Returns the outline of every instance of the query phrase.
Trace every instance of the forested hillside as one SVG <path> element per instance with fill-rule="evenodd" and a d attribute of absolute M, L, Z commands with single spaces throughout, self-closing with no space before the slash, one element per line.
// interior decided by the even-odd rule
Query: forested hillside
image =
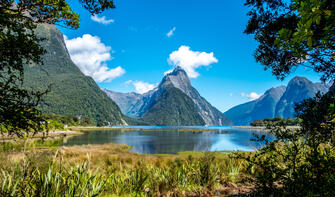
<path fill-rule="evenodd" d="M 40 36 L 48 39 L 42 44 L 48 53 L 44 55 L 44 66 L 32 65 L 25 66 L 25 84 L 26 86 L 35 90 L 45 90 L 50 84 L 51 86 L 50 92 L 43 98 L 44 100 L 39 107 L 44 113 L 51 113 L 78 116 L 79 117 L 89 117 L 96 125 L 115 124 L 125 124 L 122 113 L 119 108 L 98 86 L 92 78 L 84 75 L 71 60 L 66 48 L 62 34 L 55 26 L 49 25 L 40 25 L 37 31 Z"/>
<path fill-rule="evenodd" d="M 201 116 L 197 112 L 195 105 L 191 98 L 190 98 L 180 90 L 174 87 L 171 87 L 164 89 L 154 103 L 150 106 L 148 110 L 141 119 L 145 122 L 149 123 L 152 125 L 164 125 L 181 126 L 204 125 L 205 123 Z"/>

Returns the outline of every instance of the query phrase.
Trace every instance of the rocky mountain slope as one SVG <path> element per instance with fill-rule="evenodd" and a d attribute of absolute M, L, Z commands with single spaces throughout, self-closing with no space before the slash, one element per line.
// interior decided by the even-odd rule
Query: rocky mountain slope
<path fill-rule="evenodd" d="M 111 91 L 112 90 L 103 89 L 103 90 L 111 99 L 117 103 L 120 108 L 122 112 L 128 116 L 133 117 L 137 117 L 132 111 L 131 107 L 133 107 L 138 101 L 143 99 L 143 95 L 136 93 L 133 92 L 129 93 L 123 93 Z"/>
<path fill-rule="evenodd" d="M 192 100 L 180 90 L 174 87 L 165 87 L 159 95 L 151 105 L 141 119 L 143 121 L 151 124 L 152 125 L 161 125 L 182 126 L 205 125 L 205 123 L 201 116 L 197 112 L 196 107 Z"/>
<path fill-rule="evenodd" d="M 66 48 L 62 33 L 53 25 L 42 25 L 38 27 L 37 31 L 40 36 L 48 39 L 42 44 L 47 51 L 44 57 L 44 66 L 30 65 L 25 67 L 25 85 L 29 88 L 37 90 L 44 90 L 51 84 L 51 90 L 44 98 L 44 102 L 38 107 L 45 113 L 66 114 L 71 115 L 88 117 L 95 123 L 99 125 L 109 124 L 109 123 L 114 125 L 125 124 L 124 117 L 119 108 L 98 86 L 92 78 L 84 75 L 72 61 Z"/>
<path fill-rule="evenodd" d="M 165 76 L 162 81 L 161 84 L 170 84 L 170 83 L 175 87 L 179 89 L 191 98 L 195 104 L 198 112 L 200 115 L 204 120 L 207 126 L 208 125 L 231 125 L 232 123 L 229 118 L 227 118 L 224 114 L 214 107 L 200 95 L 198 91 L 193 87 L 192 86 L 190 81 L 185 71 L 180 67 L 176 67 L 173 71 Z"/>
<path fill-rule="evenodd" d="M 191 99 L 195 105 L 197 113 L 199 114 L 204 121 L 206 125 L 231 125 L 232 121 L 228 118 L 221 112 L 214 107 L 200 95 L 196 89 L 192 87 L 191 83 L 185 71 L 181 67 L 176 67 L 172 72 L 164 76 L 158 87 L 142 95 L 142 97 L 132 96 L 131 100 L 133 99 L 137 100 L 135 104 L 128 102 L 127 99 L 122 99 L 122 97 L 125 97 L 130 94 L 121 93 L 117 93 L 105 90 L 110 97 L 114 99 L 119 106 L 126 106 L 120 109 L 124 108 L 123 113 L 129 116 L 141 118 L 147 113 L 153 102 L 156 102 L 162 93 L 166 88 L 174 87 L 180 90 Z"/>
<path fill-rule="evenodd" d="M 236 125 L 249 125 L 252 121 L 257 120 L 262 120 L 265 118 L 274 117 L 276 106 L 278 102 L 284 93 L 286 88 L 285 86 L 281 86 L 276 88 L 272 88 L 266 91 L 259 99 L 248 102 L 237 106 L 232 108 L 226 112 L 225 113 L 234 123 Z"/>
<path fill-rule="evenodd" d="M 266 118 L 283 117 L 283 118 L 294 117 L 294 111 L 295 103 L 299 102 L 307 98 L 312 97 L 319 91 L 324 93 L 328 91 L 329 86 L 321 83 L 313 83 L 304 77 L 295 77 L 288 83 L 287 87 L 281 86 L 267 90 L 261 97 L 253 101 L 248 102 L 234 107 L 228 110 L 225 114 L 233 121 L 235 125 L 248 125 L 255 120 L 262 120 Z"/>

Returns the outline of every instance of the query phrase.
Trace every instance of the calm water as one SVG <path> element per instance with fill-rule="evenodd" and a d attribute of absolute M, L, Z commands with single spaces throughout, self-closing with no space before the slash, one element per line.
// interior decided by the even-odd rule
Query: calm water
<path fill-rule="evenodd" d="M 237 129 L 225 126 L 221 127 L 143 127 L 146 128 L 160 129 L 155 131 L 140 131 L 143 126 L 139 127 L 132 127 L 131 131 L 114 130 L 96 131 L 89 131 L 82 135 L 70 137 L 64 141 L 63 145 L 67 146 L 72 145 L 101 144 L 111 143 L 124 144 L 132 146 L 131 152 L 132 151 L 142 154 L 159 154 L 176 153 L 186 151 L 194 151 L 198 152 L 211 151 L 220 151 L 225 150 L 229 151 L 236 150 L 250 151 L 261 147 L 261 144 L 249 140 L 254 137 L 253 134 L 261 135 L 266 133 L 260 131 L 243 129 Z M 214 129 L 217 131 L 203 132 L 193 132 L 177 131 L 181 128 L 193 128 Z M 268 139 L 272 139 L 269 135 Z"/>

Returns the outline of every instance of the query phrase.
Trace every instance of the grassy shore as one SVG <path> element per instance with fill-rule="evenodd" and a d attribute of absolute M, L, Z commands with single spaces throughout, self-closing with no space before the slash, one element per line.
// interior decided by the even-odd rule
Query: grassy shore
<path fill-rule="evenodd" d="M 91 126 L 83 127 L 77 126 L 79 127 L 70 127 L 66 129 L 68 130 L 59 130 L 51 131 L 43 133 L 39 133 L 35 134 L 31 133 L 26 134 L 25 138 L 32 138 L 63 137 L 69 136 L 80 135 L 87 131 L 100 131 L 111 130 L 132 131 L 134 130 L 139 131 L 167 131 L 176 130 L 182 132 L 213 132 L 220 131 L 217 129 L 195 128 L 157 128 L 151 127 L 153 128 L 147 127 L 120 127 L 116 126 L 112 127 L 101 127 Z M 254 130 L 259 130 L 266 131 L 266 127 L 243 126 L 233 126 L 233 128 L 238 128 Z M 15 135 L 9 135 L 5 133 L 4 134 L 0 134 L 0 140 L 4 141 L 5 140 L 11 140 L 19 138 Z M 298 127 L 290 126 L 290 128 L 295 129 Z M 230 131 L 226 131 L 227 133 Z"/>
<path fill-rule="evenodd" d="M 265 126 L 233 126 L 233 128 L 245 129 L 254 130 L 268 131 L 267 127 Z M 286 126 L 286 128 L 294 130 L 292 129 L 298 129 L 301 127 L 299 126 Z"/>
<path fill-rule="evenodd" d="M 135 127 L 137 128 L 131 127 L 99 127 L 92 126 L 88 127 L 70 127 L 66 130 L 60 130 L 52 131 L 41 133 L 34 134 L 32 133 L 28 133 L 23 137 L 26 138 L 37 138 L 35 139 L 48 138 L 63 137 L 79 135 L 83 134 L 83 132 L 92 131 L 100 131 L 111 130 L 132 131 L 134 130 L 139 131 L 166 131 L 177 130 L 183 132 L 210 132 L 217 131 L 219 130 L 211 129 L 187 128 L 172 129 L 168 128 L 155 128 Z M 12 140 L 19 139 L 16 135 L 9 135 L 5 133 L 1 134 L 0 135 L 0 141 L 8 141 Z"/>
<path fill-rule="evenodd" d="M 33 134 L 35 133 L 26 133 L 24 137 L 27 138 L 43 138 L 52 137 L 50 138 L 57 137 L 62 137 L 78 135 L 84 134 L 78 130 L 55 130 L 57 131 L 52 131 L 41 133 Z M 8 140 L 12 140 L 17 139 L 19 138 L 15 135 L 9 135 L 6 133 L 2 133 L 4 134 L 0 134 L 0 141 Z"/>
<path fill-rule="evenodd" d="M 176 155 L 140 155 L 129 151 L 131 146 L 112 144 L 63 147 L 57 146 L 59 142 L 48 141 L 43 145 L 42 141 L 38 144 L 26 143 L 7 149 L 3 147 L 0 156 L 0 188 L 0 197 L 9 192 L 14 196 L 35 195 L 39 192 L 53 196 L 88 196 L 215 196 L 220 196 L 249 193 L 254 187 L 250 181 L 251 175 L 246 166 L 245 161 L 235 158 L 231 158 L 229 154 L 184 152 Z"/>
<path fill-rule="evenodd" d="M 84 131 L 109 130 L 133 130 L 133 128 L 115 127 L 74 127 L 67 131 L 50 132 L 48 138 L 42 140 L 40 134 L 25 140 L 15 138 L 8 140 L 3 139 L 0 145 L 0 196 L 107 196 L 221 196 L 247 194 L 254 190 L 255 186 L 252 182 L 254 173 L 248 169 L 246 161 L 231 157 L 231 151 L 211 152 L 204 153 L 187 151 L 175 154 L 141 155 L 130 151 L 131 147 L 126 145 L 111 144 L 99 145 L 71 146 L 62 147 L 61 145 L 65 136 L 80 135 Z M 187 128 L 180 131 L 213 131 L 208 129 L 192 129 Z M 138 128 L 151 132 L 152 128 Z M 253 154 L 251 151 L 245 154 Z"/>

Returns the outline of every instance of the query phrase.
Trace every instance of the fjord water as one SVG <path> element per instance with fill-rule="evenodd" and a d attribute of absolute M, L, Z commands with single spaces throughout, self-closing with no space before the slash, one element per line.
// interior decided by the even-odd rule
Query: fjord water
<path fill-rule="evenodd" d="M 65 146 L 80 145 L 113 143 L 120 144 L 126 144 L 132 147 L 131 151 L 141 154 L 174 154 L 179 152 L 190 151 L 200 152 L 209 151 L 234 151 L 238 150 L 243 151 L 251 151 L 261 147 L 263 145 L 259 142 L 249 141 L 255 138 L 253 134 L 260 135 L 266 135 L 269 140 L 273 139 L 265 132 L 254 130 L 233 128 L 229 126 L 213 127 L 172 127 L 150 126 L 142 127 L 131 127 L 131 131 L 128 126 L 127 129 L 117 129 L 98 131 L 88 131 L 81 135 L 71 137 L 65 140 L 63 144 Z M 189 130 L 209 129 L 212 131 L 179 131 L 185 128 Z"/>

